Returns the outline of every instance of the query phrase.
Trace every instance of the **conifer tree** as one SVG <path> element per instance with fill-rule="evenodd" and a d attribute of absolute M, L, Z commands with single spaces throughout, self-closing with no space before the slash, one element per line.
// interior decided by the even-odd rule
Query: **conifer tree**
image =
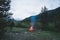
<path fill-rule="evenodd" d="M 9 13 L 10 8 L 10 4 L 11 0 L 0 0 L 0 40 L 5 31 L 4 28 L 7 27 L 7 23 L 9 18 L 11 17 L 9 16 L 13 14 Z"/>

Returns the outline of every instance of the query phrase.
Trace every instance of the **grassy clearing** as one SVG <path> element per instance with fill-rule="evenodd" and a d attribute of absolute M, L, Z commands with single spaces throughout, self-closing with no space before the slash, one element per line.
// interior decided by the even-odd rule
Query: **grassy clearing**
<path fill-rule="evenodd" d="M 47 31 L 49 32 L 45 31 L 41 31 L 40 35 L 42 39 L 43 39 L 47 40 L 45 39 L 50 40 L 60 40 L 60 33 L 55 32 L 51 32 Z"/>
<path fill-rule="evenodd" d="M 36 32 L 32 32 L 31 35 L 35 35 L 32 37 L 38 36 L 36 37 L 41 39 L 39 40 L 60 40 L 60 33 L 47 31 L 41 31 L 37 30 Z"/>
<path fill-rule="evenodd" d="M 39 38 L 40 40 L 60 40 L 60 33 L 57 32 L 50 32 L 50 31 L 40 31 L 40 30 L 35 30 L 34 32 L 29 32 L 29 31 L 27 31 L 28 29 L 27 28 L 17 28 L 17 27 L 13 27 L 13 29 L 12 30 L 14 30 L 14 31 L 21 31 L 21 36 L 24 36 L 24 34 L 26 39 L 28 38 L 28 40 L 31 38 L 31 39 L 36 38 L 38 40 Z M 9 27 L 6 29 L 9 30 Z M 29 36 L 27 37 L 27 36 Z M 29 38 L 29 37 L 31 37 Z M 22 30 L 22 31 L 21 30 Z"/>
<path fill-rule="evenodd" d="M 12 29 L 9 28 L 11 27 L 6 27 L 5 29 L 9 31 L 10 30 L 18 31 L 23 30 L 28 30 L 28 28 L 24 28 L 16 27 L 12 27 Z"/>

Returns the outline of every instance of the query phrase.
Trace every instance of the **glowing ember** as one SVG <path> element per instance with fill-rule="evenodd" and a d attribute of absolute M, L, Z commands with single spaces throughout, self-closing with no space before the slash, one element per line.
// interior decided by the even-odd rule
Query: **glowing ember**
<path fill-rule="evenodd" d="M 31 26 L 29 29 L 30 32 L 33 32 L 34 30 L 35 29 Z"/>

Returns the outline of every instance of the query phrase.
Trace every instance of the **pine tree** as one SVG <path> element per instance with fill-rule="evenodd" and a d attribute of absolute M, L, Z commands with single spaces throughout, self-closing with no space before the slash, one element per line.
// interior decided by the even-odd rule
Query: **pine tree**
<path fill-rule="evenodd" d="M 46 26 L 48 23 L 48 12 L 47 12 L 48 10 L 45 5 L 44 7 L 42 7 L 40 18 L 42 18 L 40 20 L 42 23 L 43 27 L 42 28 L 46 27 Z"/>
<path fill-rule="evenodd" d="M 9 13 L 10 8 L 10 4 L 11 0 L 0 0 L 0 39 L 1 37 L 4 33 L 5 32 L 4 28 L 7 27 L 7 23 L 9 18 L 11 17 L 9 16 L 13 14 Z"/>
<path fill-rule="evenodd" d="M 45 5 L 43 8 L 42 6 L 41 13 L 48 11 L 48 10 Z"/>

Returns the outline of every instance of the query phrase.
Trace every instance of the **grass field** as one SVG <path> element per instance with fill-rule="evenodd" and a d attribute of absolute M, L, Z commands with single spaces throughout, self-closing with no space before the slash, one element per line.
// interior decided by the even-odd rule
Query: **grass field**
<path fill-rule="evenodd" d="M 35 32 L 31 32 L 27 29 L 29 28 L 19 28 L 13 27 L 12 31 L 16 31 L 15 33 L 9 34 L 12 38 L 10 39 L 12 40 L 14 35 L 14 39 L 16 37 L 17 39 L 15 40 L 18 40 L 19 37 L 19 40 L 60 40 L 60 33 L 56 32 L 45 31 L 37 30 L 33 31 Z M 16 33 L 17 32 L 19 32 L 21 33 L 17 33 L 17 36 Z M 6 29 L 9 30 L 9 28 Z"/>

